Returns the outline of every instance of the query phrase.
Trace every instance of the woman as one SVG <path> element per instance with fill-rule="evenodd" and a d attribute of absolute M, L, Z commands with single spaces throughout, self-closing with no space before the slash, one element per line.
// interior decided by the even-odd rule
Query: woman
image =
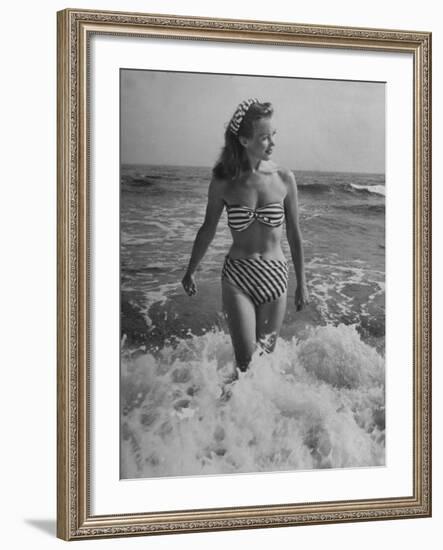
<path fill-rule="evenodd" d="M 273 108 L 269 102 L 261 103 L 255 97 L 244 101 L 238 106 L 225 131 L 225 145 L 213 170 L 209 188 L 205 219 L 195 239 L 188 267 L 181 283 L 189 296 L 196 295 L 197 289 L 193 274 L 214 237 L 222 211 L 226 207 L 233 242 L 224 262 L 221 281 L 223 309 L 228 323 L 238 370 L 246 372 L 257 345 L 268 353 L 273 351 L 285 314 L 287 294 L 288 265 L 281 248 L 282 224 L 286 220 L 286 231 L 297 280 L 295 296 L 295 307 L 300 311 L 308 301 L 308 294 L 305 282 L 302 236 L 300 231 L 296 181 L 290 170 L 279 168 L 270 159 L 274 146 L 275 129 L 272 123 Z"/>

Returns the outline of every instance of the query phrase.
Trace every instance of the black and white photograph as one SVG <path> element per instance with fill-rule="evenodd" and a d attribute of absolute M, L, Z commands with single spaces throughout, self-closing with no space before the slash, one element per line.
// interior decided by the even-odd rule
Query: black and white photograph
<path fill-rule="evenodd" d="M 120 69 L 120 142 L 120 249 L 121 407 L 120 454 L 122 479 L 384 466 L 385 454 L 385 82 L 349 81 Z"/>

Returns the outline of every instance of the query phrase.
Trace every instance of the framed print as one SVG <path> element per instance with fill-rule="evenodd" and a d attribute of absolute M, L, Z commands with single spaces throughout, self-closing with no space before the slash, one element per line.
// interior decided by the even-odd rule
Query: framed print
<path fill-rule="evenodd" d="M 431 36 L 428 32 L 302 25 L 293 23 L 67 9 L 58 13 L 58 536 L 64 540 L 422 517 L 431 516 L 431 279 Z"/>

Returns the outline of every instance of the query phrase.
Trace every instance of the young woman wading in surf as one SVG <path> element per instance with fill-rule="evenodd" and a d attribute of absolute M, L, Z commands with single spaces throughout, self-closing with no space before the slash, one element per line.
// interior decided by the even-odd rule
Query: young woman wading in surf
<path fill-rule="evenodd" d="M 257 346 L 270 354 L 274 349 L 286 310 L 288 278 L 288 263 L 281 248 L 282 226 L 286 221 L 286 232 L 296 276 L 295 306 L 299 311 L 309 302 L 305 280 L 302 238 L 299 226 L 299 214 L 296 183 L 292 171 L 279 167 L 270 160 L 274 145 L 276 131 L 273 125 L 273 108 L 269 102 L 261 102 L 253 98 L 244 101 L 238 106 L 225 131 L 225 144 L 219 158 L 212 171 L 212 177 L 209 186 L 205 218 L 195 238 L 188 267 L 182 281 L 183 288 L 189 296 L 195 295 L 197 291 L 194 273 L 214 237 L 222 211 L 225 207 L 233 241 L 224 261 L 221 276 L 223 310 L 228 323 L 238 371 L 246 371 Z"/>

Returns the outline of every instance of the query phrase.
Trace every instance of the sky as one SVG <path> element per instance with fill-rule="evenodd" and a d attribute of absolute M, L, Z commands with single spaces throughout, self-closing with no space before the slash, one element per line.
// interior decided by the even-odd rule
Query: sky
<path fill-rule="evenodd" d="M 274 108 L 273 123 L 277 132 L 272 160 L 281 166 L 295 170 L 306 170 L 381 173 L 385 173 L 385 84 L 378 82 L 364 82 L 278 77 L 121 69 L 121 163 L 126 164 L 157 164 L 213 167 L 224 144 L 224 131 L 238 104 L 249 97 L 255 97 L 262 101 L 270 101 Z"/>

